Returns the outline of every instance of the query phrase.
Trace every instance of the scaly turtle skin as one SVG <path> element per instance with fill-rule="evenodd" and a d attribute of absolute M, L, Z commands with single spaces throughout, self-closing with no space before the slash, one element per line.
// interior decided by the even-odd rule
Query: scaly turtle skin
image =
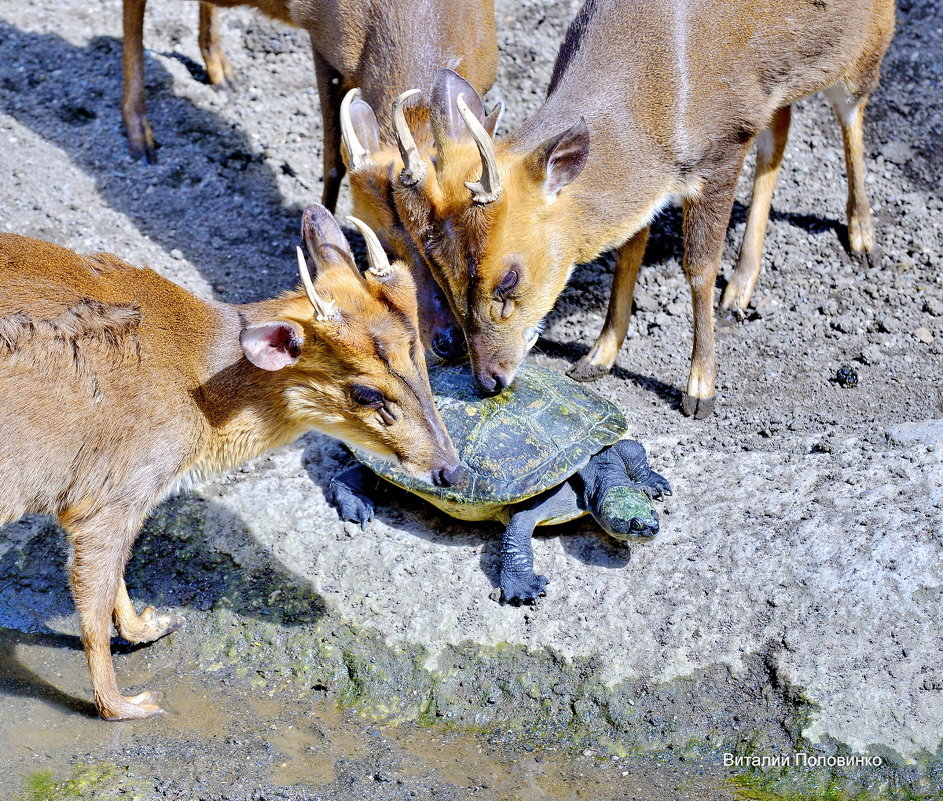
<path fill-rule="evenodd" d="M 621 539 L 650 539 L 660 527 L 650 499 L 671 493 L 668 482 L 648 467 L 643 446 L 624 438 L 628 424 L 619 409 L 606 399 L 573 380 L 544 367 L 526 364 L 520 369 L 513 384 L 496 396 L 484 397 L 476 391 L 470 365 L 431 367 L 429 377 L 437 406 L 467 471 L 466 480 L 455 486 L 439 487 L 404 472 L 394 463 L 360 452 L 355 457 L 385 480 L 422 497 L 454 517 L 465 520 L 499 520 L 507 525 L 502 548 L 501 590 L 504 601 L 533 601 L 542 591 L 548 579 L 534 574 L 530 539 L 535 526 L 562 523 L 590 512 L 609 534 Z M 372 475 L 358 465 L 334 478 L 331 485 L 331 499 L 343 518 L 364 524 L 373 517 L 373 501 L 369 498 Z"/>

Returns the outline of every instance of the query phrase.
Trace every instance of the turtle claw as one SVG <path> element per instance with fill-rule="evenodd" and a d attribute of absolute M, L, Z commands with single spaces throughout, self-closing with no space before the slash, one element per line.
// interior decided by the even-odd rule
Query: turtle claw
<path fill-rule="evenodd" d="M 650 471 L 650 475 L 641 488 L 651 499 L 659 500 L 672 495 L 672 490 L 668 481 L 662 476 L 654 471 Z"/>
<path fill-rule="evenodd" d="M 373 519 L 375 508 L 373 503 L 367 496 L 357 493 L 346 485 L 340 482 L 332 482 L 330 488 L 329 501 L 336 509 L 340 518 L 345 521 L 359 524 L 362 530 L 366 529 L 366 524 Z"/>
<path fill-rule="evenodd" d="M 517 606 L 524 604 L 533 604 L 538 598 L 546 595 L 545 588 L 549 581 L 545 576 L 532 574 L 521 576 L 513 576 L 502 575 L 500 587 L 502 603 Z"/>

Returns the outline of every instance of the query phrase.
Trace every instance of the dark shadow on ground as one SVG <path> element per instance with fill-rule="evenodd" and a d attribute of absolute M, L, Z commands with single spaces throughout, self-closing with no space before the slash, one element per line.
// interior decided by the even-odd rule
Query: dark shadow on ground
<path fill-rule="evenodd" d="M 0 19 L 0 103 L 9 115 L 65 151 L 96 183 L 98 191 L 108 206 L 128 216 L 140 231 L 169 250 L 176 249 L 197 266 L 222 299 L 233 302 L 255 301 L 296 284 L 292 254 L 298 235 L 301 209 L 285 206 L 277 188 L 273 168 L 249 142 L 245 134 L 215 114 L 171 94 L 171 77 L 155 58 L 144 60 L 150 118 L 163 144 L 156 166 L 135 162 L 129 157 L 120 114 L 121 86 L 121 40 L 109 37 L 95 37 L 87 47 L 77 47 L 56 34 L 27 33 Z M 65 72 L 82 73 L 83 81 L 56 79 Z M 54 232 L 23 232 L 51 239 Z M 264 283 L 257 277 L 261 268 L 267 272 Z M 134 262 L 134 254 L 118 254 Z"/>
<path fill-rule="evenodd" d="M 313 626 L 326 612 L 325 600 L 311 588 L 310 583 L 287 569 L 254 540 L 242 519 L 224 507 L 197 496 L 184 494 L 161 503 L 149 516 L 134 547 L 125 575 L 130 594 L 139 609 L 147 605 L 180 609 L 185 617 L 187 609 L 204 611 L 225 606 L 237 614 L 284 625 Z M 51 647 L 74 647 L 77 669 L 85 669 L 78 638 L 48 629 L 49 618 L 74 614 L 67 578 L 68 551 L 64 533 L 48 518 L 29 518 L 5 528 L 22 545 L 9 549 L 0 559 L 0 626 Z M 34 694 L 72 708 L 83 703 L 57 692 L 17 663 L 11 647 L 0 645 L 0 682 L 7 676 L 20 694 Z M 242 566 L 231 554 L 251 552 L 253 567 Z M 147 647 L 116 641 L 114 651 L 120 653 Z M 0 694 L 9 690 L 6 684 L 0 683 Z"/>
<path fill-rule="evenodd" d="M 68 711 L 90 718 L 99 717 L 91 700 L 81 699 L 64 692 L 25 666 L 17 657 L 16 651 L 19 646 L 37 646 L 60 649 L 68 648 L 75 652 L 76 670 L 84 670 L 81 641 L 78 636 L 52 633 L 25 633 L 11 629 L 0 628 L 0 697 L 24 697 L 37 698 Z"/>
<path fill-rule="evenodd" d="M 618 365 L 614 365 L 610 372 L 615 376 L 625 381 L 630 381 L 646 391 L 651 392 L 657 396 L 670 408 L 679 411 L 682 394 L 680 390 L 653 377 L 630 371 Z M 573 364 L 589 352 L 590 346 L 584 343 L 574 342 L 562 342 L 544 337 L 540 337 L 533 350 L 537 354 L 541 354 L 551 358 L 564 359 Z"/>

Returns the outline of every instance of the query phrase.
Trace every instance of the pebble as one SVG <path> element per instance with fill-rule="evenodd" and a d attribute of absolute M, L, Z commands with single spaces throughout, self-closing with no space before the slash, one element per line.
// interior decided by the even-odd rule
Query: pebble
<path fill-rule="evenodd" d="M 934 337 L 930 330 L 924 327 L 919 327 L 914 332 L 914 336 L 920 341 L 926 344 L 930 344 L 934 341 Z"/>
<path fill-rule="evenodd" d="M 183 260 L 183 255 L 182 251 L 178 248 L 173 248 L 170 252 L 170 256 L 175 260 Z"/>
<path fill-rule="evenodd" d="M 873 344 L 863 348 L 860 359 L 864 364 L 871 365 L 875 365 L 881 361 L 882 353 L 881 346 Z"/>
<path fill-rule="evenodd" d="M 894 140 L 884 145 L 881 150 L 881 154 L 886 161 L 899 165 L 905 164 L 913 158 L 913 151 L 911 147 L 904 142 L 898 140 Z"/>
<path fill-rule="evenodd" d="M 844 365 L 836 373 L 835 380 L 842 388 L 852 388 L 857 386 L 858 382 L 858 374 L 854 367 L 848 365 Z"/>
<path fill-rule="evenodd" d="M 935 317 L 943 316 L 943 302 L 935 298 L 930 298 L 923 303 L 923 311 Z"/>

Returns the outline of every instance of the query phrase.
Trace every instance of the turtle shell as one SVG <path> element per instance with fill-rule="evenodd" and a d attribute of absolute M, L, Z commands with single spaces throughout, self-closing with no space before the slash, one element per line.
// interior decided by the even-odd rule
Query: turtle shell
<path fill-rule="evenodd" d="M 389 482 L 418 494 L 458 518 L 476 520 L 496 517 L 499 510 L 557 485 L 585 466 L 591 457 L 623 436 L 627 428 L 626 420 L 616 405 L 568 377 L 541 366 L 526 364 L 520 368 L 512 385 L 495 396 L 482 396 L 475 388 L 470 364 L 432 367 L 428 372 L 436 404 L 467 471 L 467 479 L 455 487 L 436 487 L 425 479 L 408 475 L 395 464 L 358 452 L 356 457 Z"/>

